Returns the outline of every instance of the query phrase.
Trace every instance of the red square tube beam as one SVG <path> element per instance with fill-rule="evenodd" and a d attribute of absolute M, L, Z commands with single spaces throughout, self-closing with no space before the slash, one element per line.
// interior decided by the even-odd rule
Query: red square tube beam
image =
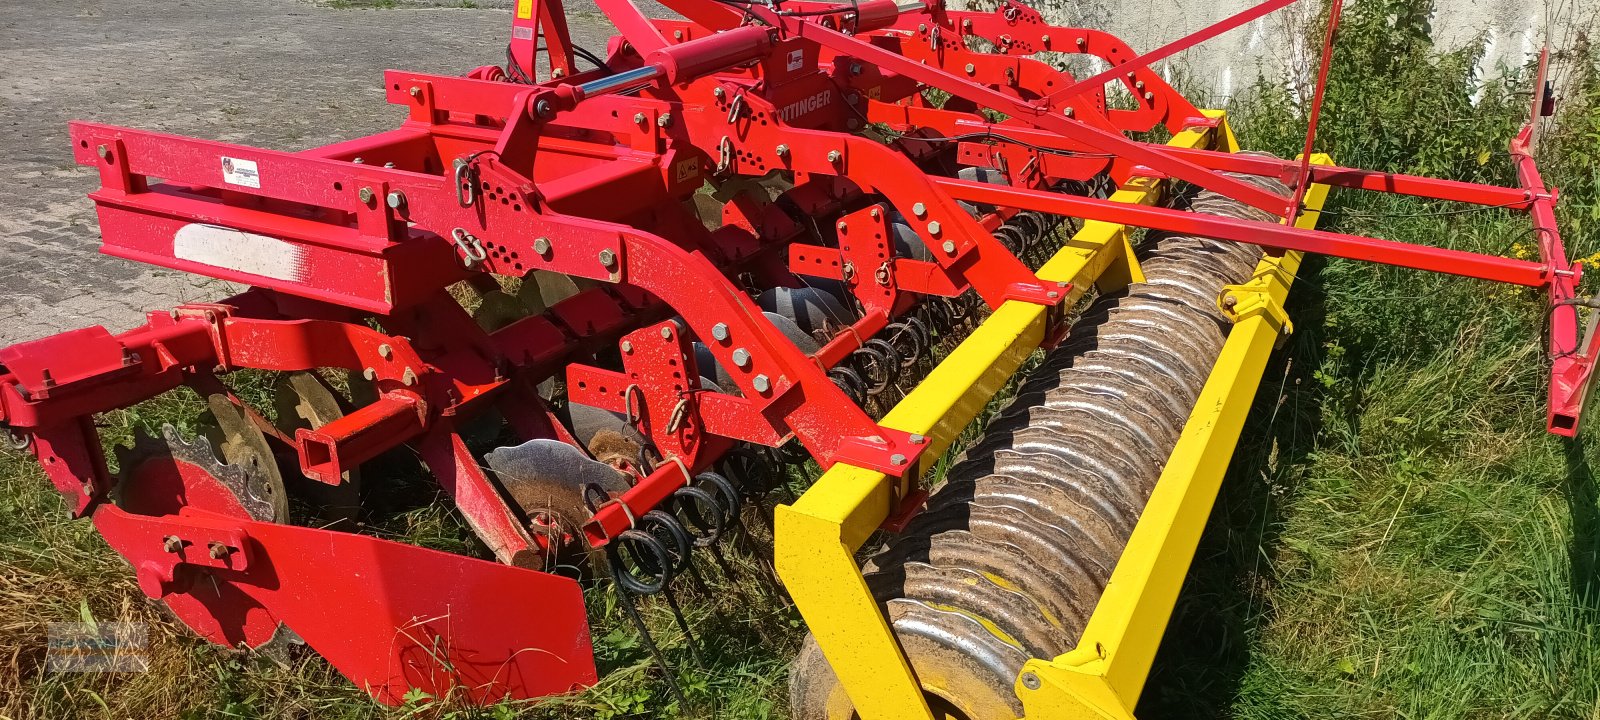
<path fill-rule="evenodd" d="M 938 178 L 934 181 L 957 199 L 1019 208 L 1218 239 L 1256 244 L 1271 248 L 1315 253 L 1532 287 L 1545 287 L 1554 273 L 1545 264 L 1443 248 L 1438 248 L 1324 231 L 1301 229 L 1278 224 L 1218 217 L 1162 208 L 1132 205 L 1091 198 L 954 179 Z"/>

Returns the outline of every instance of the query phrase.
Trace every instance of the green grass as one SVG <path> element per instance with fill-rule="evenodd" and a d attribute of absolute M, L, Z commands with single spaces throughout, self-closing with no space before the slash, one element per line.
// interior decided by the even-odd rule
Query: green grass
<path fill-rule="evenodd" d="M 1296 331 L 1268 373 L 1140 707 L 1140 717 L 1600 718 L 1600 584 L 1600 496 L 1592 468 L 1600 451 L 1589 440 L 1566 441 L 1544 434 L 1543 314 L 1538 294 L 1490 284 L 1336 260 L 1311 259 L 1290 298 Z M 477 718 L 786 718 L 787 666 L 804 631 L 797 616 L 751 582 L 752 557 L 734 551 L 735 579 L 702 560 L 708 591 L 677 585 L 703 664 L 696 661 L 663 601 L 645 600 L 640 609 L 674 666 L 688 701 L 679 706 L 608 588 L 588 590 L 602 684 L 580 696 L 473 711 L 450 702 L 379 709 L 311 653 L 236 654 L 197 642 L 141 596 L 127 567 L 84 522 L 66 522 L 62 504 L 31 461 L 0 454 L 0 718 L 113 717 L 256 718 Z M 1513 182 L 1503 149 L 1526 107 L 1519 73 L 1487 88 L 1474 106 L 1470 54 L 1440 55 L 1428 43 L 1424 7 L 1410 0 L 1365 0 L 1349 8 L 1317 147 L 1344 164 L 1507 184 Z M 1440 204 L 1347 192 L 1334 194 L 1324 228 L 1499 254 L 1530 255 L 1532 238 L 1523 219 L 1498 210 L 1443 214 Z M 1563 230 L 1573 258 L 1599 252 L 1600 80 L 1578 83 L 1543 156 L 1549 182 L 1563 187 Z M 99 619 L 149 622 L 151 673 L 128 675 L 50 675 L 41 669 L 46 624 L 77 621 L 87 612 Z M 374 519 L 374 532 L 421 544 L 481 555 L 481 549 L 411 463 L 380 468 L 399 491 Z M 1264 80 L 1232 109 L 1245 146 L 1293 155 L 1304 119 L 1275 83 Z M 167 421 L 194 432 L 195 400 L 181 394 L 101 418 L 107 439 L 116 443 Z M 272 377 L 245 377 L 239 391 L 263 407 Z"/>
<path fill-rule="evenodd" d="M 1267 718 L 1363 716 L 1384 718 L 1595 717 L 1600 703 L 1600 595 L 1595 584 L 1600 538 L 1592 432 L 1573 442 L 1546 435 L 1540 299 L 1534 292 L 1340 260 L 1315 260 L 1303 272 L 1290 303 L 1296 331 L 1288 351 L 1269 372 L 1140 709 L 1145 717 L 1221 716 Z M 1469 103 L 1472 56 L 1433 54 L 1418 3 L 1383 1 L 1350 6 L 1317 146 L 1344 164 L 1507 184 L 1515 182 L 1503 146 L 1526 112 L 1528 98 L 1491 84 L 1476 107 Z M 1445 215 L 1441 204 L 1348 192 L 1336 194 L 1324 227 L 1398 240 L 1536 258 L 1526 221 L 1497 210 Z M 1546 138 L 1543 156 L 1548 182 L 1563 187 L 1563 231 L 1570 256 L 1580 259 L 1600 248 L 1593 228 L 1597 115 L 1593 78 L 1568 102 L 1559 132 Z M 1282 92 L 1260 89 L 1236 108 L 1245 146 L 1296 153 L 1303 126 Z"/>

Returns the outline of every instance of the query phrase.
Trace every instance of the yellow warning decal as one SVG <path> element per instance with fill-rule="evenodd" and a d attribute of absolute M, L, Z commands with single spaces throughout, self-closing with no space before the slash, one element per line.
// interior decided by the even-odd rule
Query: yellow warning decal
<path fill-rule="evenodd" d="M 532 18 L 533 8 L 533 0 L 518 0 L 516 18 L 522 20 L 527 20 Z"/>

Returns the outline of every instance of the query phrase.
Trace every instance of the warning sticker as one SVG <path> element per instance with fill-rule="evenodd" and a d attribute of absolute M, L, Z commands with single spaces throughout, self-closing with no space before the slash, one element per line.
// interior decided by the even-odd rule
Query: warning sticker
<path fill-rule="evenodd" d="M 787 71 L 795 71 L 801 69 L 804 64 L 804 50 L 797 49 L 790 52 L 787 62 Z"/>
<path fill-rule="evenodd" d="M 258 189 L 261 187 L 257 163 L 253 161 L 227 157 L 223 157 L 221 161 L 224 183 Z"/>
<path fill-rule="evenodd" d="M 532 18 L 533 4 L 533 0 L 519 0 L 517 6 L 516 19 L 527 20 Z"/>

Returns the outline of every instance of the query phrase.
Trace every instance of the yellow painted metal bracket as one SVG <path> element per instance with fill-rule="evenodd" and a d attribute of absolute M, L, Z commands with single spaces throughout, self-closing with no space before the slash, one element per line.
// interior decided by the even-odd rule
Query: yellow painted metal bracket
<path fill-rule="evenodd" d="M 1225 289 L 1218 304 L 1235 322 L 1217 362 L 1075 650 L 1053 659 L 1035 659 L 1026 664 L 1015 686 L 1029 720 L 1097 718 L 1130 720 L 1174 606 L 1275 342 L 1290 328 L 1283 306 L 1303 255 L 1299 252 L 1264 257 L 1251 281 Z M 1315 227 L 1328 192 L 1327 186 L 1312 186 L 1305 198 L 1309 211 L 1296 220 L 1299 227 Z M 1316 155 L 1312 162 L 1332 164 L 1326 155 Z"/>
<path fill-rule="evenodd" d="M 931 714 L 915 677 L 856 564 L 854 554 L 889 515 L 895 498 L 905 496 L 890 477 L 841 463 L 829 469 L 796 503 L 775 510 L 775 558 L 777 570 L 861 720 L 931 720 Z M 1009 301 L 999 307 L 882 420 L 883 426 L 925 436 L 930 445 L 914 470 L 905 474 L 909 482 L 924 475 L 1044 339 L 1048 307 Z M 1110 291 L 1143 279 L 1132 251 L 1127 226 L 1089 221 L 1037 273 L 1042 280 L 1071 282 L 1067 305 L 1077 300 L 1092 283 Z M 1141 177 L 1126 184 L 1112 197 L 1114 201 L 1147 204 L 1159 202 L 1163 182 Z M 1204 147 L 1233 140 L 1222 123 L 1220 138 L 1214 128 L 1197 128 L 1180 132 L 1167 144 L 1182 147 Z"/>

